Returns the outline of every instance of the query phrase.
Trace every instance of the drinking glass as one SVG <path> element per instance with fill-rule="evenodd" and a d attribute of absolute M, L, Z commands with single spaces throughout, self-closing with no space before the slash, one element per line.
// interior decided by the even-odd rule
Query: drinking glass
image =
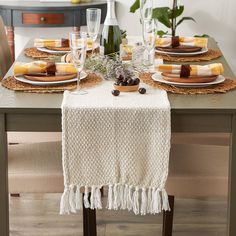
<path fill-rule="evenodd" d="M 94 45 L 98 35 L 100 26 L 101 18 L 101 9 L 93 8 L 88 8 L 86 12 L 87 26 L 89 36 L 92 40 L 92 57 L 94 54 Z"/>
<path fill-rule="evenodd" d="M 144 58 L 147 60 L 144 60 L 146 65 L 150 65 L 149 66 L 153 65 L 154 59 L 155 48 L 157 33 L 157 20 L 153 19 L 149 20 L 145 20 L 142 25 L 143 27 L 143 38 L 145 47 L 147 54 L 147 58 Z"/>
<path fill-rule="evenodd" d="M 150 20 L 152 19 L 153 5 L 153 0 L 140 0 L 140 10 L 141 20 L 142 22 L 146 20 Z"/>
<path fill-rule="evenodd" d="M 72 92 L 73 94 L 78 95 L 82 95 L 88 93 L 85 91 L 81 90 L 80 85 L 80 75 L 83 69 L 86 57 L 87 45 L 87 33 L 83 32 L 71 32 L 69 36 L 70 42 L 71 56 L 72 54 L 72 61 L 77 70 L 77 86 L 76 90 Z"/>

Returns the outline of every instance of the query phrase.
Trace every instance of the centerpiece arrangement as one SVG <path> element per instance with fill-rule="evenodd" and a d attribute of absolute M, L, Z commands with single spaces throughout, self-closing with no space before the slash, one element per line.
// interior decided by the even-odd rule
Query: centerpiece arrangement
<path fill-rule="evenodd" d="M 192 87 L 197 85 L 198 87 L 221 83 L 225 80 L 222 76 L 223 70 L 220 65 L 216 66 L 213 64 L 206 67 L 195 67 L 187 63 L 189 61 L 210 60 L 220 56 L 222 54 L 213 55 L 214 50 L 208 48 L 208 38 L 202 37 L 176 36 L 176 29 L 185 21 L 190 20 L 195 21 L 192 17 L 182 17 L 184 10 L 184 6 L 178 5 L 177 0 L 173 0 L 173 4 L 172 8 L 166 7 L 153 7 L 153 0 L 136 0 L 129 10 L 135 13 L 139 8 L 142 27 L 142 36 L 135 41 L 129 41 L 126 31 L 121 31 L 115 13 L 115 0 L 107 0 L 107 14 L 101 36 L 97 41 L 101 20 L 101 10 L 96 8 L 88 9 L 86 14 L 87 24 L 87 32 L 71 32 L 68 38 L 51 39 L 43 38 L 34 40 L 34 48 L 29 50 L 37 51 L 38 58 L 42 55 L 42 60 L 53 61 L 46 63 L 42 61 L 18 64 L 16 66 L 15 80 L 37 86 L 44 85 L 50 86 L 60 85 L 77 82 L 77 88 L 73 94 L 86 94 L 88 91 L 82 91 L 80 84 L 87 80 L 91 72 L 108 80 L 113 80 L 112 95 L 117 96 L 122 92 L 138 91 L 142 94 L 146 93 L 146 89 L 141 87 L 140 73 L 153 73 L 152 80 L 157 82 L 174 86 L 184 86 Z M 160 58 L 168 61 L 181 61 L 185 62 L 182 66 L 170 65 L 178 71 L 178 73 L 172 73 L 164 67 L 157 66 L 163 63 Z M 161 23 L 168 27 L 171 31 L 158 31 L 157 22 Z M 159 58 L 158 64 L 155 62 L 156 58 Z"/>

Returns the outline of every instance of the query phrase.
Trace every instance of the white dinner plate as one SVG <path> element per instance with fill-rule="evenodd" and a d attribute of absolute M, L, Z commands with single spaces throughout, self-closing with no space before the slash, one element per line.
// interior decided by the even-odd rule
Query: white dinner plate
<path fill-rule="evenodd" d="M 208 48 L 202 48 L 202 50 L 197 52 L 185 53 L 169 52 L 161 51 L 156 49 L 155 51 L 160 54 L 164 55 L 179 56 L 191 56 L 200 55 L 205 53 L 208 52 Z"/>
<path fill-rule="evenodd" d="M 37 50 L 51 54 L 65 54 L 69 52 L 70 52 L 70 50 L 66 51 L 61 51 L 53 50 L 43 47 L 37 47 Z M 99 46 L 98 42 L 97 44 L 96 42 L 95 45 L 94 49 L 98 48 Z M 91 51 L 93 49 L 91 48 L 87 48 L 87 51 Z"/>
<path fill-rule="evenodd" d="M 77 81 L 77 78 L 69 79 L 71 80 L 59 81 L 53 81 L 49 82 L 35 81 L 29 80 L 25 78 L 22 76 L 14 76 L 17 81 L 18 79 L 18 81 L 34 85 L 42 86 L 47 85 L 55 85 L 67 83 L 73 82 Z M 81 72 L 81 80 L 86 78 L 87 77 L 87 73 L 85 72 Z"/>
<path fill-rule="evenodd" d="M 225 77 L 221 75 L 219 75 L 215 81 L 204 83 L 182 83 L 167 81 L 163 79 L 161 73 L 156 73 L 152 75 L 152 79 L 155 81 L 159 82 L 173 86 L 178 87 L 191 87 L 195 88 L 200 87 L 207 87 L 213 85 L 219 84 L 224 82 L 225 81 Z"/>
<path fill-rule="evenodd" d="M 52 50 L 47 48 L 41 47 L 37 47 L 37 50 L 43 52 L 45 52 L 51 54 L 65 54 L 69 52 L 70 51 L 60 51 Z"/>

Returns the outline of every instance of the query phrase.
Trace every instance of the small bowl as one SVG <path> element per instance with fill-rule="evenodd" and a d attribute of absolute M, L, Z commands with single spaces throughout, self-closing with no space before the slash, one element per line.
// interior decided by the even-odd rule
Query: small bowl
<path fill-rule="evenodd" d="M 138 91 L 139 87 L 139 85 L 125 86 L 114 85 L 114 89 L 119 90 L 121 92 L 131 92 Z"/>

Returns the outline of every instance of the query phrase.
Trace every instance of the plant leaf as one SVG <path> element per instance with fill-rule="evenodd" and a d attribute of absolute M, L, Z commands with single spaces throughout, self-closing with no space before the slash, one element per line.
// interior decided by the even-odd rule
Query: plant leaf
<path fill-rule="evenodd" d="M 203 37 L 207 38 L 211 37 L 207 34 L 202 34 L 204 35 L 194 35 L 194 37 Z"/>
<path fill-rule="evenodd" d="M 189 20 L 196 22 L 194 18 L 190 17 L 184 17 L 180 19 L 176 25 L 176 27 L 179 25 L 184 21 Z"/>
<path fill-rule="evenodd" d="M 134 13 L 136 10 L 140 8 L 140 0 L 136 0 L 130 8 L 130 12 Z"/>
<path fill-rule="evenodd" d="M 157 36 L 158 34 L 161 38 L 162 37 L 168 33 L 168 31 L 165 32 L 161 30 L 157 32 Z"/>
<path fill-rule="evenodd" d="M 182 5 L 178 7 L 177 8 L 175 12 L 174 17 L 179 17 L 181 14 L 182 16 L 182 14 L 184 10 L 184 6 Z"/>
<path fill-rule="evenodd" d="M 174 10 L 174 14 L 173 15 L 173 10 L 170 10 L 169 13 L 169 18 L 173 18 L 171 17 L 175 18 L 179 17 L 181 14 L 182 16 L 182 14 L 184 10 L 184 6 L 182 5 L 178 7 Z"/>
<path fill-rule="evenodd" d="M 169 16 L 169 12 L 170 8 L 168 7 L 159 7 L 161 8 L 157 8 L 153 9 L 153 12 L 152 17 L 156 19 L 167 27 L 170 28 L 171 26 L 171 22 Z"/>

